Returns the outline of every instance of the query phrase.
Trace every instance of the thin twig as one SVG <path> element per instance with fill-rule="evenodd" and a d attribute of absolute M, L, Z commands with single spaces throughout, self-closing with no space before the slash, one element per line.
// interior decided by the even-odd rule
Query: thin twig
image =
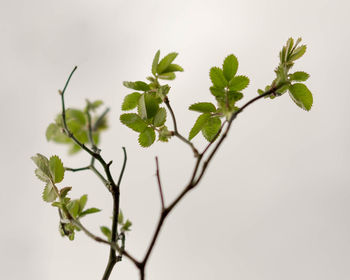
<path fill-rule="evenodd" d="M 198 151 L 193 144 L 193 143 L 188 140 L 183 136 L 179 133 L 176 120 L 175 115 L 169 101 L 168 97 L 166 96 L 164 100 L 164 102 L 166 105 L 171 115 L 173 121 L 174 131 L 174 135 L 179 138 L 179 139 L 185 143 L 190 146 L 193 152 L 195 157 L 198 157 L 199 154 Z"/>
<path fill-rule="evenodd" d="M 158 185 L 161 202 L 161 206 L 163 210 L 165 207 L 164 197 L 163 193 L 162 186 L 160 178 L 159 166 L 158 157 L 155 157 L 156 165 L 156 173 Z"/>
<path fill-rule="evenodd" d="M 91 169 L 90 168 L 90 164 L 89 166 L 78 168 L 71 168 L 65 167 L 63 168 L 67 171 L 76 172 L 87 170 Z"/>

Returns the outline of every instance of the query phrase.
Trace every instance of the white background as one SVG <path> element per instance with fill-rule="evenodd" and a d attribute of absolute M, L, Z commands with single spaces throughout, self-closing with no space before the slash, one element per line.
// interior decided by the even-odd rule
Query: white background
<path fill-rule="evenodd" d="M 119 123 L 120 107 L 124 96 L 131 91 L 122 86 L 123 80 L 142 80 L 149 74 L 154 53 L 160 48 L 162 56 L 171 51 L 180 52 L 176 62 L 186 69 L 172 84 L 170 97 L 182 133 L 187 135 L 198 114 L 186 110 L 195 101 L 214 101 L 208 90 L 210 83 L 208 75 L 211 66 L 220 66 L 225 56 L 233 52 L 240 60 L 239 73 L 250 76 L 251 83 L 245 94 L 245 101 L 256 96 L 256 89 L 270 83 L 274 76 L 273 69 L 278 65 L 278 52 L 288 38 L 301 36 L 308 47 L 307 52 L 294 68 L 308 72 L 312 75 L 307 84 L 314 95 L 314 105 L 309 113 L 297 107 L 287 95 L 273 100 L 262 100 L 247 109 L 234 123 L 231 133 L 212 163 L 203 181 L 175 210 L 167 220 L 147 268 L 148 279 L 160 279 L 319 280 L 350 280 L 350 262 L 349 107 L 349 2 L 345 0 L 290 1 L 278 0 L 198 1 L 74 1 L 63 0 L 1 1 L 0 5 L 0 69 L 1 119 L 0 272 L 2 279 L 100 279 L 108 259 L 108 247 L 90 240 L 80 232 L 73 243 L 59 236 L 57 211 L 41 200 L 43 185 L 34 175 L 34 165 L 29 158 L 37 152 L 47 155 L 59 154 L 66 166 L 77 167 L 85 165 L 90 158 L 85 154 L 69 157 L 64 147 L 45 141 L 45 129 L 60 110 L 59 90 L 75 64 L 79 66 L 66 95 L 67 106 L 83 107 L 86 99 L 103 99 L 112 110 L 109 116 L 111 129 L 103 135 L 101 148 L 107 160 L 113 159 L 112 171 L 117 177 L 122 163 L 122 146 L 126 147 L 129 159 L 122 187 L 121 203 L 124 215 L 133 221 L 132 231 L 127 237 L 127 249 L 139 259 L 143 256 L 153 231 L 160 208 L 156 182 L 154 156 L 159 156 L 163 184 L 167 202 L 171 201 L 188 180 L 194 161 L 190 149 L 175 138 L 169 144 L 157 143 L 147 150 L 137 145 L 137 134 Z M 110 224 L 111 199 L 101 183 L 89 172 L 67 175 L 62 185 L 72 185 L 74 198 L 88 192 L 88 205 L 103 208 L 102 212 L 86 219 L 85 223 L 94 233 L 99 233 L 99 226 Z M 137 270 L 126 260 L 116 266 L 111 279 L 138 279 Z M 194 142 L 203 147 L 205 143 L 199 135 Z"/>

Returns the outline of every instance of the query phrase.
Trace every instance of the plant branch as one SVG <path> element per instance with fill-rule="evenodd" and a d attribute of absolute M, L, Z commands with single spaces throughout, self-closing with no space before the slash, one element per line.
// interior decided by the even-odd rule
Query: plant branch
<path fill-rule="evenodd" d="M 65 167 L 63 168 L 67 171 L 76 172 L 87 170 L 91 169 L 90 168 L 90 164 L 89 166 L 78 168 L 71 168 Z"/>
<path fill-rule="evenodd" d="M 166 105 L 172 117 L 174 129 L 174 135 L 179 138 L 179 139 L 185 143 L 190 146 L 193 152 L 195 157 L 198 157 L 199 154 L 198 151 L 193 144 L 193 143 L 188 140 L 183 136 L 179 133 L 177 126 L 177 124 L 176 120 L 175 115 L 170 104 L 170 102 L 167 96 L 166 96 L 164 100 L 164 102 Z"/>
<path fill-rule="evenodd" d="M 161 201 L 161 205 L 163 211 L 165 207 L 164 197 L 162 189 L 162 186 L 160 178 L 159 166 L 158 157 L 155 158 L 156 164 L 156 172 L 157 180 L 159 191 Z"/>

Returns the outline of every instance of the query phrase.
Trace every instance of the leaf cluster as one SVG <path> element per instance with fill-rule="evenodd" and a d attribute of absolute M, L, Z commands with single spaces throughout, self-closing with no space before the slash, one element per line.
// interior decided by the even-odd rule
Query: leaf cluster
<path fill-rule="evenodd" d="M 293 73 L 288 73 L 293 66 L 296 60 L 302 57 L 306 51 L 307 48 L 306 45 L 299 45 L 301 41 L 301 38 L 298 38 L 295 43 L 293 38 L 289 38 L 286 43 L 283 47 L 279 54 L 280 63 L 276 69 L 275 68 L 276 77 L 273 81 L 272 84 L 265 87 L 265 92 L 273 88 L 278 88 L 273 95 L 270 95 L 270 98 L 274 98 L 282 95 L 288 91 L 291 98 L 299 107 L 307 111 L 311 109 L 313 102 L 313 98 L 312 94 L 308 88 L 305 84 L 299 82 L 304 82 L 311 76 L 307 73 L 302 71 L 298 71 Z M 258 92 L 260 94 L 264 94 L 264 90 L 259 89 Z"/>
<path fill-rule="evenodd" d="M 158 50 L 154 57 L 151 70 L 152 76 L 147 77 L 148 82 L 141 81 L 129 82 L 124 82 L 123 85 L 128 88 L 135 91 L 125 96 L 122 106 L 123 111 L 137 110 L 133 113 L 125 113 L 120 116 L 120 121 L 127 126 L 139 134 L 138 141 L 142 147 L 148 147 L 152 145 L 156 138 L 156 131 L 158 134 L 158 141 L 167 142 L 172 135 L 165 124 L 167 116 L 166 109 L 160 106 L 165 102 L 170 89 L 170 85 L 161 85 L 158 80 L 174 80 L 176 76 L 175 72 L 183 71 L 182 67 L 173 63 L 178 54 L 174 52 L 170 53 L 160 60 L 160 51 Z"/>
<path fill-rule="evenodd" d="M 232 54 L 227 56 L 224 60 L 222 67 L 212 67 L 209 74 L 212 85 L 210 89 L 211 94 L 216 98 L 217 106 L 209 102 L 201 102 L 193 104 L 188 108 L 190 110 L 202 113 L 197 119 L 189 134 L 189 141 L 193 138 L 201 131 L 205 139 L 210 142 L 214 141 L 219 134 L 222 123 L 221 119 L 224 118 L 228 121 L 234 112 L 239 110 L 235 103 L 244 97 L 242 92 L 249 84 L 249 78 L 242 75 L 237 75 L 238 65 L 238 58 Z"/>
<path fill-rule="evenodd" d="M 105 114 L 97 114 L 97 109 L 104 103 L 100 100 L 92 102 L 87 100 L 87 104 L 84 109 L 67 109 L 65 112 L 66 117 L 66 121 L 68 128 L 81 143 L 85 144 L 89 142 L 89 122 L 88 118 L 90 113 L 94 113 L 91 117 L 91 132 L 93 140 L 96 145 L 99 143 L 101 130 L 102 131 L 108 128 L 107 119 Z M 74 154 L 80 151 L 82 149 L 76 144 L 72 140 L 65 131 L 63 123 L 62 114 L 58 114 L 54 122 L 50 124 L 46 130 L 46 137 L 48 141 L 53 141 L 62 144 L 66 144 L 69 148 L 69 153 Z"/>
<path fill-rule="evenodd" d="M 87 215 L 99 212 L 101 210 L 95 207 L 86 209 L 85 208 L 88 198 L 86 194 L 81 196 L 80 199 L 73 200 L 67 196 L 72 187 L 63 187 L 60 190 L 56 184 L 62 182 L 64 177 L 65 169 L 61 160 L 57 155 L 51 156 L 50 159 L 41 154 L 37 154 L 31 158 L 37 167 L 35 173 L 39 180 L 40 180 L 46 184 L 43 191 L 42 197 L 45 202 L 51 203 L 51 205 L 60 209 L 61 220 L 60 225 L 60 231 L 64 236 L 68 236 L 70 240 L 74 240 L 75 230 L 81 230 L 72 223 L 71 224 L 71 219 L 77 220 Z"/>

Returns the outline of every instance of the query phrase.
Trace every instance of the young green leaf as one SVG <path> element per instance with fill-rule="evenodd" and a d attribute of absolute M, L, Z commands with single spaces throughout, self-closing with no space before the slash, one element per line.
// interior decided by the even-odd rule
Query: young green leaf
<path fill-rule="evenodd" d="M 129 94 L 125 96 L 122 106 L 122 110 L 125 111 L 131 110 L 137 107 L 138 101 L 141 95 L 139 92 L 135 92 L 130 94 Z"/>
<path fill-rule="evenodd" d="M 144 120 L 143 120 L 135 113 L 129 113 L 125 114 L 122 114 L 120 117 L 120 121 L 125 125 L 137 132 L 143 132 L 147 127 L 147 125 Z"/>
<path fill-rule="evenodd" d="M 174 80 L 176 78 L 176 74 L 173 72 L 165 72 L 161 74 L 157 77 L 160 79 L 167 80 Z"/>
<path fill-rule="evenodd" d="M 155 76 L 157 72 L 157 68 L 159 60 L 160 52 L 160 50 L 158 50 L 155 55 L 152 63 L 152 74 Z"/>
<path fill-rule="evenodd" d="M 138 110 L 139 116 L 143 119 L 150 119 L 155 116 L 158 111 L 159 107 L 159 106 L 158 102 L 156 98 L 149 94 L 143 94 L 139 99 L 138 106 Z"/>
<path fill-rule="evenodd" d="M 225 88 L 228 84 L 227 80 L 226 79 L 222 70 L 223 69 L 221 69 L 217 67 L 212 67 L 209 74 L 212 82 L 215 87 L 220 89 Z"/>
<path fill-rule="evenodd" d="M 102 233 L 106 236 L 109 241 L 111 240 L 111 231 L 108 227 L 104 226 L 101 226 L 100 229 Z"/>
<path fill-rule="evenodd" d="M 70 190 L 73 188 L 71 187 L 65 187 L 61 189 L 59 195 L 60 193 L 60 198 L 65 198 Z"/>
<path fill-rule="evenodd" d="M 58 183 L 62 181 L 64 177 L 64 174 L 65 170 L 63 166 L 63 164 L 60 158 L 56 155 L 55 156 L 51 156 L 49 162 L 49 166 L 50 172 L 52 176 L 54 183 Z"/>
<path fill-rule="evenodd" d="M 201 115 L 197 118 L 197 119 L 189 134 L 189 140 L 193 139 L 202 129 L 209 119 L 210 118 L 210 114 L 209 113 L 205 113 Z"/>
<path fill-rule="evenodd" d="M 291 81 L 305 81 L 311 76 L 307 73 L 302 71 L 299 71 L 292 73 L 289 77 Z"/>
<path fill-rule="evenodd" d="M 44 156 L 38 153 L 36 154 L 38 155 L 31 157 L 31 158 L 41 172 L 41 173 L 45 175 L 49 178 L 52 179 L 52 177 L 49 168 L 49 160 Z"/>
<path fill-rule="evenodd" d="M 80 204 L 78 200 L 74 200 L 70 201 L 67 205 L 67 208 L 69 212 L 73 217 L 73 218 L 77 218 L 78 215 L 80 211 Z"/>
<path fill-rule="evenodd" d="M 249 84 L 249 78 L 245 76 L 235 76 L 234 78 L 230 80 L 229 85 L 229 89 L 232 91 L 240 91 L 246 88 Z"/>
<path fill-rule="evenodd" d="M 216 106 L 209 102 L 200 102 L 198 103 L 192 104 L 189 108 L 189 110 L 195 111 L 203 113 L 208 113 L 217 111 L 216 110 Z"/>
<path fill-rule="evenodd" d="M 76 109 L 75 109 L 70 108 L 66 110 L 66 116 L 67 124 L 70 122 L 78 124 L 79 128 L 80 127 L 86 124 L 87 122 L 86 116 L 83 111 Z"/>
<path fill-rule="evenodd" d="M 118 224 L 123 224 L 124 222 L 124 217 L 122 212 L 120 209 L 118 217 Z"/>
<path fill-rule="evenodd" d="M 292 55 L 290 57 L 290 61 L 294 61 L 298 59 L 303 56 L 306 51 L 306 45 L 303 45 L 299 47 L 294 50 Z"/>
<path fill-rule="evenodd" d="M 35 171 L 35 175 L 36 175 L 38 179 L 46 183 L 50 182 L 51 180 L 51 176 L 47 176 L 41 169 L 37 168 Z"/>
<path fill-rule="evenodd" d="M 84 208 L 87 202 L 88 197 L 86 193 L 85 195 L 82 195 L 79 200 L 80 211 L 78 212 L 81 212 Z"/>
<path fill-rule="evenodd" d="M 174 64 L 170 64 L 164 71 L 164 73 L 170 72 L 174 72 L 178 71 L 179 72 L 183 72 L 184 70 L 180 65 Z"/>
<path fill-rule="evenodd" d="M 163 58 L 159 63 L 157 67 L 157 73 L 160 74 L 164 73 L 167 68 L 174 60 L 177 57 L 178 53 L 174 52 L 172 53 L 170 53 Z"/>
<path fill-rule="evenodd" d="M 56 200 L 57 196 L 56 192 L 54 188 L 54 187 L 50 181 L 45 187 L 42 196 L 43 200 L 47 202 L 52 202 Z"/>
<path fill-rule="evenodd" d="M 224 97 L 225 95 L 225 91 L 222 87 L 221 89 L 211 86 L 213 87 L 210 87 L 210 90 L 212 94 L 216 97 Z"/>
<path fill-rule="evenodd" d="M 172 135 L 173 137 L 173 133 L 169 131 L 167 127 L 166 126 L 162 126 L 159 130 L 158 133 L 159 131 L 159 141 L 165 142 L 169 142 L 168 141 L 171 137 Z"/>
<path fill-rule="evenodd" d="M 138 140 L 139 144 L 143 147 L 148 147 L 152 145 L 154 143 L 155 139 L 155 133 L 153 129 L 149 127 L 147 127 L 144 131 L 140 133 Z"/>
<path fill-rule="evenodd" d="M 226 57 L 223 64 L 223 73 L 227 81 L 229 81 L 236 75 L 238 67 L 238 61 L 236 57 L 232 54 Z"/>
<path fill-rule="evenodd" d="M 154 119 L 153 122 L 154 126 L 159 127 L 163 125 L 165 123 L 166 119 L 166 112 L 165 108 L 159 108 L 159 109 L 155 116 L 154 115 Z"/>
<path fill-rule="evenodd" d="M 202 129 L 202 133 L 205 138 L 210 142 L 214 140 L 217 134 L 221 127 L 221 121 L 219 117 L 212 117 L 206 122 Z"/>
<path fill-rule="evenodd" d="M 94 208 L 89 208 L 85 210 L 79 214 L 79 218 L 81 218 L 89 214 L 91 214 L 96 213 L 101 211 L 100 209 L 96 208 L 92 207 Z"/>
<path fill-rule="evenodd" d="M 126 221 L 123 225 L 121 229 L 122 232 L 126 232 L 132 230 L 129 228 L 133 225 L 132 224 L 130 220 L 126 220 Z"/>
<path fill-rule="evenodd" d="M 313 99 L 312 94 L 309 90 L 304 84 L 300 83 L 296 83 L 292 85 L 291 85 L 289 89 L 291 98 L 298 106 L 307 111 L 311 109 L 313 103 Z"/>
<path fill-rule="evenodd" d="M 150 88 L 148 84 L 142 81 L 138 81 L 134 82 L 124 81 L 123 84 L 125 87 L 139 91 L 143 91 L 145 92 L 150 90 Z"/>

